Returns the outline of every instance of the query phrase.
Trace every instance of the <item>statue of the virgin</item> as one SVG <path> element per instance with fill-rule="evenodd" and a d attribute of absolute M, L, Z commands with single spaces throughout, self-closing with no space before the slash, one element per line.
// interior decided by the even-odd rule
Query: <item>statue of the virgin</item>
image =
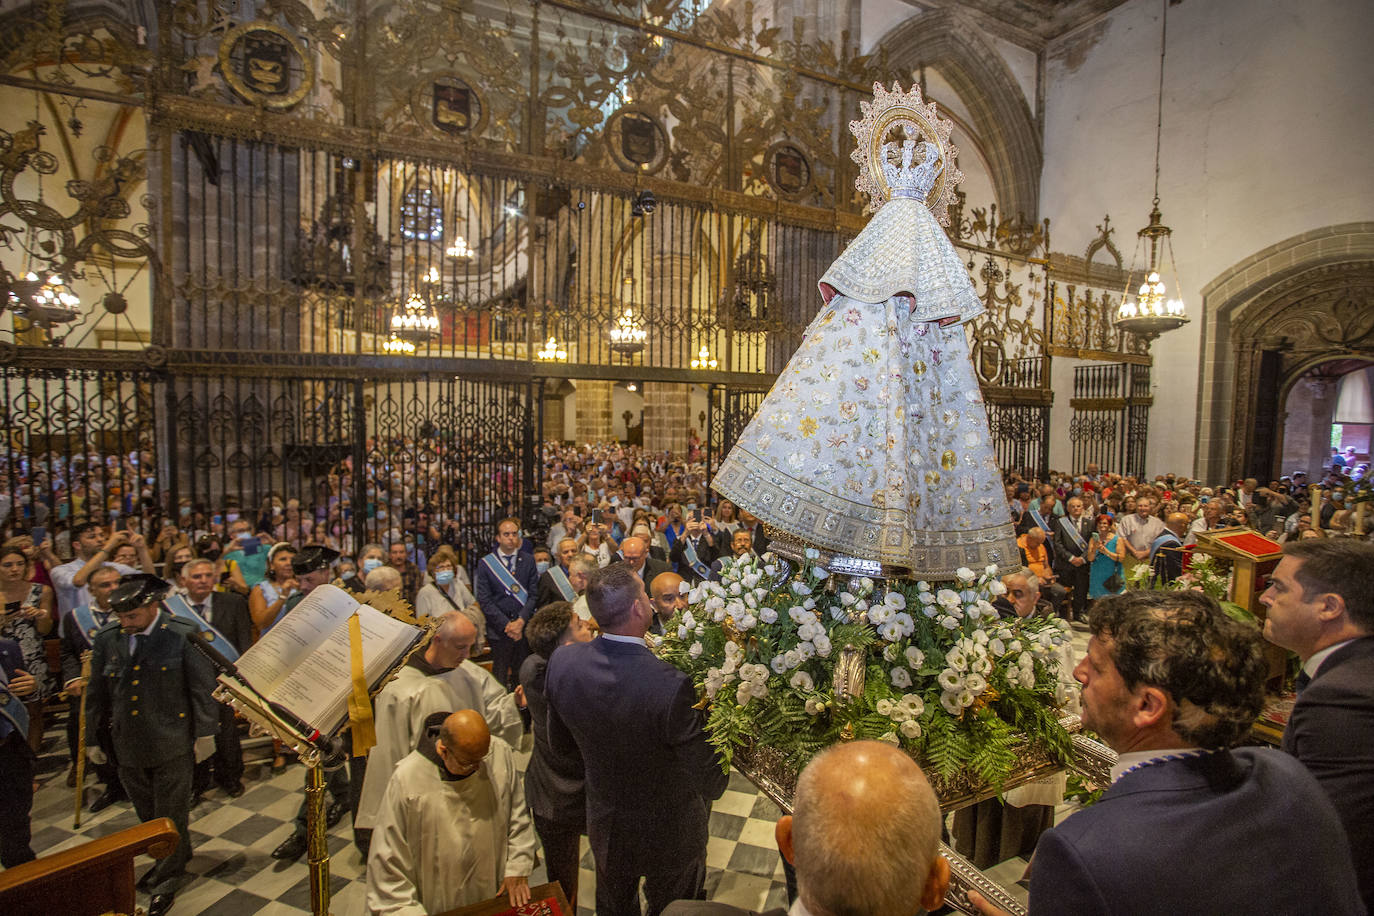
<path fill-rule="evenodd" d="M 712 488 L 761 519 L 772 536 L 772 551 L 856 574 L 952 579 L 958 567 L 1012 569 L 1019 565 L 1014 533 L 963 325 L 983 311 L 962 261 L 940 225 L 962 174 L 954 164 L 957 151 L 949 142 L 951 123 L 938 117 L 933 103 L 922 104 L 919 86 L 905 92 L 875 84 L 875 100 L 861 104 L 864 118 L 849 125 L 857 140 L 858 189 L 868 194 L 875 215 L 818 282 L 824 305 L 806 330 L 802 342 L 714 478 Z"/>

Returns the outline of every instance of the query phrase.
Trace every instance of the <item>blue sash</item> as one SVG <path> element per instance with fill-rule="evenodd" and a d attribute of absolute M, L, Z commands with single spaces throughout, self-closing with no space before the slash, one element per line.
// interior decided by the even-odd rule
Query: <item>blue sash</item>
<path fill-rule="evenodd" d="M 1080 550 L 1085 553 L 1087 550 L 1087 544 L 1082 537 L 1074 520 L 1068 517 L 1059 518 L 1060 526 Z"/>
<path fill-rule="evenodd" d="M 198 614 L 194 610 L 181 595 L 172 594 L 167 596 L 162 603 L 163 607 L 175 616 L 191 622 L 213 647 L 232 661 L 239 659 L 239 652 L 228 640 Z"/>
<path fill-rule="evenodd" d="M 1028 511 L 1036 524 L 1048 533 L 1051 532 L 1051 528 L 1036 508 L 1030 508 Z"/>
<path fill-rule="evenodd" d="M 516 580 L 511 572 L 497 557 L 495 551 L 482 558 L 485 564 L 511 596 L 523 604 L 528 600 L 528 595 L 524 587 Z"/>
<path fill-rule="evenodd" d="M 703 579 L 709 577 L 710 570 L 708 566 L 701 561 L 693 546 L 691 538 L 684 539 L 684 555 L 692 569 Z"/>
<path fill-rule="evenodd" d="M 1182 546 L 1177 536 L 1172 532 L 1167 532 L 1161 535 L 1152 543 L 1149 555 L 1148 562 L 1152 565 L 1160 549 L 1169 545 L 1170 542 L 1175 545 Z"/>
<path fill-rule="evenodd" d="M 0 665 L 0 717 L 7 721 L 21 737 L 27 736 L 29 725 L 29 716 L 23 701 L 9 691 L 9 676 Z"/>
<path fill-rule="evenodd" d="M 564 600 L 571 602 L 576 600 L 577 596 L 575 591 L 562 567 L 557 564 L 549 568 L 549 573 Z"/>
<path fill-rule="evenodd" d="M 92 647 L 95 634 L 104 624 L 97 622 L 92 609 L 88 604 L 73 609 L 72 618 L 79 630 L 81 636 L 88 647 Z"/>

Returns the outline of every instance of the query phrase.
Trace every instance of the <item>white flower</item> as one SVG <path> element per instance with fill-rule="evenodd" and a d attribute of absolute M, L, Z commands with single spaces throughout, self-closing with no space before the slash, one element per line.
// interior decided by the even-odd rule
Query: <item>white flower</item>
<path fill-rule="evenodd" d="M 733 641 L 726 641 L 724 648 L 724 653 L 727 659 L 738 656 L 742 653 L 742 649 L 738 644 Z"/>
<path fill-rule="evenodd" d="M 688 581 L 684 580 L 679 585 L 679 594 L 690 594 L 692 587 Z"/>
<path fill-rule="evenodd" d="M 770 666 L 775 673 L 782 674 L 787 670 L 786 659 L 782 654 L 778 654 L 770 661 Z"/>
<path fill-rule="evenodd" d="M 956 647 L 949 650 L 946 654 L 945 659 L 948 666 L 957 671 L 963 671 L 968 669 L 968 661 L 963 651 L 960 648 Z"/>
<path fill-rule="evenodd" d="M 765 682 L 761 681 L 754 681 L 749 683 L 750 690 L 753 696 L 757 698 L 763 698 L 767 696 L 769 691 Z"/>
<path fill-rule="evenodd" d="M 756 618 L 751 613 L 746 613 L 737 623 L 739 630 L 746 631 L 753 628 L 758 622 Z"/>
<path fill-rule="evenodd" d="M 983 693 L 987 687 L 987 682 L 982 675 L 975 673 L 970 673 L 965 679 L 964 684 L 966 688 L 976 695 Z"/>
<path fill-rule="evenodd" d="M 986 646 L 989 640 L 987 633 L 984 630 L 980 629 L 974 632 L 972 636 L 975 643 L 980 647 Z"/>
<path fill-rule="evenodd" d="M 757 600 L 752 592 L 746 592 L 743 597 L 743 602 L 745 606 L 752 609 L 757 607 Z"/>
<path fill-rule="evenodd" d="M 649 637 L 651 646 L 655 648 L 661 647 L 663 643 L 663 636 L 659 635 L 653 635 Z"/>
<path fill-rule="evenodd" d="M 883 625 L 880 629 L 880 634 L 882 638 L 891 642 L 895 642 L 904 636 L 901 624 L 894 620 Z"/>
<path fill-rule="evenodd" d="M 803 582 L 797 581 L 793 581 L 791 584 L 791 589 L 794 594 L 800 596 L 805 596 L 811 594 L 811 588 Z"/>
<path fill-rule="evenodd" d="M 741 682 L 737 688 L 736 697 L 736 701 L 741 706 L 746 706 L 753 697 L 751 686 L 748 682 Z"/>
<path fill-rule="evenodd" d="M 896 662 L 898 655 L 898 650 L 896 645 L 889 644 L 883 648 L 883 659 L 889 662 Z"/>
<path fill-rule="evenodd" d="M 776 576 L 778 570 L 776 564 L 770 563 L 764 566 L 764 573 L 770 577 Z"/>
<path fill-rule="evenodd" d="M 696 604 L 701 602 L 704 596 L 703 590 L 699 587 L 690 589 L 687 600 L 689 604 Z M 684 579 L 683 585 L 687 584 Z"/>
<path fill-rule="evenodd" d="M 808 610 L 813 610 L 816 606 L 814 598 L 808 597 L 802 602 L 802 607 Z"/>
<path fill-rule="evenodd" d="M 985 567 L 985 574 L 987 577 L 995 579 L 998 574 L 998 567 L 994 564 L 990 564 Z"/>
<path fill-rule="evenodd" d="M 989 620 L 997 617 L 996 609 L 987 601 L 983 599 L 980 599 L 975 603 L 980 612 L 981 616 Z"/>
<path fill-rule="evenodd" d="M 728 589 L 728 593 L 732 596 L 739 596 L 742 590 L 738 583 L 731 583 Z"/>
<path fill-rule="evenodd" d="M 743 577 L 742 581 L 745 588 L 752 589 L 758 584 L 760 577 L 757 572 L 750 572 Z"/>
<path fill-rule="evenodd" d="M 874 606 L 868 610 L 867 615 L 870 622 L 876 626 L 881 626 L 889 621 L 893 615 L 893 611 L 885 605 L 880 604 Z"/>
<path fill-rule="evenodd" d="M 909 739 L 915 739 L 921 736 L 922 730 L 919 724 L 913 720 L 908 720 L 901 723 L 898 728 L 899 732 L 905 737 Z"/>
<path fill-rule="evenodd" d="M 800 670 L 795 672 L 789 682 L 791 687 L 798 690 L 805 690 L 809 691 L 814 689 L 814 683 L 810 674 Z"/>
<path fill-rule="evenodd" d="M 719 595 L 714 595 L 705 602 L 705 609 L 709 611 L 713 611 L 724 608 L 725 603 L 724 598 Z"/>
<path fill-rule="evenodd" d="M 1019 680 L 1020 684 L 1023 688 L 1030 689 L 1034 687 L 1035 683 L 1035 679 L 1033 669 L 1029 668 L 1023 668 L 1019 670 Z"/>
<path fill-rule="evenodd" d="M 945 615 L 939 619 L 939 624 L 949 630 L 957 629 L 959 625 L 958 619 L 950 615 Z"/>
<path fill-rule="evenodd" d="M 690 609 L 689 609 L 684 612 L 682 619 L 682 625 L 690 629 L 696 627 L 696 621 Z"/>
<path fill-rule="evenodd" d="M 914 670 L 919 669 L 923 665 L 925 657 L 923 651 L 916 647 L 908 647 L 905 651 L 908 666 Z"/>
<path fill-rule="evenodd" d="M 1001 638 L 995 637 L 990 640 L 989 647 L 992 655 L 996 657 L 1002 657 L 1006 652 L 1006 646 Z"/>
<path fill-rule="evenodd" d="M 850 613 L 841 605 L 837 604 L 832 606 L 830 613 L 833 620 L 840 622 L 848 622 L 850 618 Z"/>
<path fill-rule="evenodd" d="M 925 706 L 923 699 L 918 695 L 909 693 L 902 696 L 899 703 L 903 710 L 911 717 L 918 717 L 924 712 Z"/>
<path fill-rule="evenodd" d="M 886 717 L 891 715 L 894 708 L 893 702 L 887 698 L 881 698 L 875 705 L 876 711 L 881 715 Z"/>
<path fill-rule="evenodd" d="M 737 618 L 744 613 L 745 607 L 744 602 L 736 598 L 729 601 L 726 605 L 724 609 L 727 615 Z"/>
<path fill-rule="evenodd" d="M 937 676 L 937 681 L 942 688 L 947 691 L 954 691 L 958 689 L 962 686 L 962 679 L 959 673 L 950 668 L 946 668 Z"/>
<path fill-rule="evenodd" d="M 904 667 L 894 667 L 890 674 L 890 680 L 893 686 L 899 689 L 909 687 L 913 684 L 909 671 Z"/>
<path fill-rule="evenodd" d="M 863 612 L 868 610 L 869 605 L 866 600 L 860 599 L 854 606 L 855 612 Z"/>
<path fill-rule="evenodd" d="M 753 590 L 753 595 L 756 600 L 763 600 L 768 594 L 768 590 L 762 587 L 758 587 Z"/>
<path fill-rule="evenodd" d="M 963 708 L 959 702 L 958 696 L 957 692 L 947 690 L 941 694 L 940 701 L 942 707 L 949 713 L 956 716 L 960 715 Z"/>
<path fill-rule="evenodd" d="M 824 709 L 823 705 L 817 702 L 815 698 L 809 698 L 806 700 L 805 707 L 806 711 L 809 715 L 816 716 L 820 714 Z"/>
<path fill-rule="evenodd" d="M 872 591 L 874 587 L 874 583 L 872 579 L 866 576 L 860 578 L 858 584 L 861 591 L 866 594 Z"/>
<path fill-rule="evenodd" d="M 972 705 L 975 700 L 975 696 L 973 692 L 967 689 L 964 689 L 958 692 L 957 698 L 961 707 L 967 707 Z"/>
<path fill-rule="evenodd" d="M 771 624 L 777 621 L 777 614 L 776 610 L 770 607 L 765 607 L 759 610 L 759 620 L 766 624 Z"/>
<path fill-rule="evenodd" d="M 804 641 L 810 641 L 817 635 L 822 632 L 822 628 L 818 622 L 808 621 L 800 626 L 797 631 L 798 638 Z"/>
<path fill-rule="evenodd" d="M 722 671 L 718 668 L 711 668 L 708 671 L 704 686 L 708 697 L 713 699 L 726 681 L 726 677 Z"/>
<path fill-rule="evenodd" d="M 804 549 L 804 556 L 808 559 L 819 559 L 819 551 L 815 548 L 809 547 Z"/>
<path fill-rule="evenodd" d="M 971 670 L 978 674 L 987 675 L 992 669 L 992 664 L 988 657 L 984 655 L 974 660 L 971 664 Z"/>
<path fill-rule="evenodd" d="M 685 642 L 692 630 L 688 626 L 683 625 L 678 627 L 678 639 Z"/>
<path fill-rule="evenodd" d="M 904 610 L 906 607 L 906 599 L 900 592 L 894 591 L 889 591 L 884 598 L 884 603 L 895 610 Z"/>
<path fill-rule="evenodd" d="M 970 569 L 966 567 L 961 567 L 955 570 L 956 577 L 961 581 L 971 583 L 977 578 L 975 573 Z"/>
<path fill-rule="evenodd" d="M 846 607 L 850 607 L 854 605 L 857 600 L 856 596 L 846 591 L 840 593 L 838 597 L 841 604 Z"/>
<path fill-rule="evenodd" d="M 733 676 L 738 667 L 738 657 L 727 657 L 722 665 L 722 673 Z"/>
<path fill-rule="evenodd" d="M 803 660 L 797 649 L 789 649 L 784 654 L 787 669 L 791 669 L 797 667 Z"/>
<path fill-rule="evenodd" d="M 823 580 L 829 577 L 830 571 L 823 567 L 812 567 L 811 574 L 818 580 Z"/>
<path fill-rule="evenodd" d="M 899 746 L 899 740 L 894 732 L 889 731 L 878 737 L 877 740 L 883 742 L 888 743 L 894 746 Z"/>
<path fill-rule="evenodd" d="M 713 612 L 712 616 L 713 622 L 720 623 L 725 620 L 727 613 L 724 607 L 720 607 Z"/>
<path fill-rule="evenodd" d="M 832 645 L 828 635 L 823 634 L 818 636 L 812 641 L 816 652 L 821 657 L 828 657 L 832 649 Z"/>
<path fill-rule="evenodd" d="M 815 651 L 814 643 L 809 641 L 803 641 L 797 644 L 796 650 L 804 663 L 815 655 Z"/>
<path fill-rule="evenodd" d="M 704 650 L 703 645 L 699 642 L 694 642 L 690 647 L 688 651 L 689 655 L 693 658 L 696 658 L 700 656 Z"/>
<path fill-rule="evenodd" d="M 928 590 L 923 590 L 918 593 L 918 601 L 924 605 L 930 605 L 936 603 L 936 598 L 928 589 L 929 587 L 927 583 L 923 582 L 920 584 Z"/>
<path fill-rule="evenodd" d="M 988 588 L 989 592 L 995 596 L 1005 595 L 1007 591 L 1006 586 L 999 580 L 995 580 L 989 583 Z"/>
<path fill-rule="evenodd" d="M 949 589 L 941 589 L 936 594 L 936 601 L 943 607 L 952 609 L 960 606 L 961 602 L 960 598 L 957 592 Z"/>
<path fill-rule="evenodd" d="M 740 670 L 740 675 L 743 680 L 761 683 L 767 680 L 768 674 L 768 669 L 764 666 L 760 664 L 744 664 Z"/>

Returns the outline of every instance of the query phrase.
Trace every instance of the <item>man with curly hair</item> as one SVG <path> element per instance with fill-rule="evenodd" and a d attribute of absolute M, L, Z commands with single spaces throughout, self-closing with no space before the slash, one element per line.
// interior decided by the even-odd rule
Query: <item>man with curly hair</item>
<path fill-rule="evenodd" d="M 1290 756 L 1270 749 L 1232 747 L 1244 737 L 1262 707 L 1264 671 L 1258 631 L 1227 616 L 1217 603 L 1199 592 L 1133 591 L 1100 599 L 1091 611 L 1089 652 L 1074 672 L 1082 686 L 1082 721 L 1120 755 L 1102 799 L 1041 836 L 1031 871 L 1029 913 L 1042 914 L 1220 913 L 1252 908 L 1271 914 L 1357 914 L 1366 911 L 1358 893 L 1350 849 L 1334 808 L 1312 776 Z M 982 914 L 997 913 L 981 896 L 971 895 Z"/>

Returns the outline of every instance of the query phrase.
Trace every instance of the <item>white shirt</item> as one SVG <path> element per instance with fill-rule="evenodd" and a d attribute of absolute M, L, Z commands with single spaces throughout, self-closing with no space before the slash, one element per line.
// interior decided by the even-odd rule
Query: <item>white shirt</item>
<path fill-rule="evenodd" d="M 74 577 L 86 564 L 88 560 L 77 558 L 53 568 L 49 573 L 56 597 L 59 613 L 59 618 L 77 607 L 88 606 L 93 602 L 88 589 L 85 585 L 79 588 L 74 584 Z M 123 576 L 140 571 L 120 563 L 108 562 L 104 564 L 114 568 Z"/>
<path fill-rule="evenodd" d="M 646 644 L 643 636 L 632 636 L 607 633 L 603 632 L 600 637 L 603 639 L 628 643 L 642 646 Z"/>
<path fill-rule="evenodd" d="M 1331 654 L 1354 640 L 1350 639 L 1333 644 L 1317 651 L 1304 662 L 1302 668 L 1309 678 L 1315 677 L 1320 667 Z"/>

